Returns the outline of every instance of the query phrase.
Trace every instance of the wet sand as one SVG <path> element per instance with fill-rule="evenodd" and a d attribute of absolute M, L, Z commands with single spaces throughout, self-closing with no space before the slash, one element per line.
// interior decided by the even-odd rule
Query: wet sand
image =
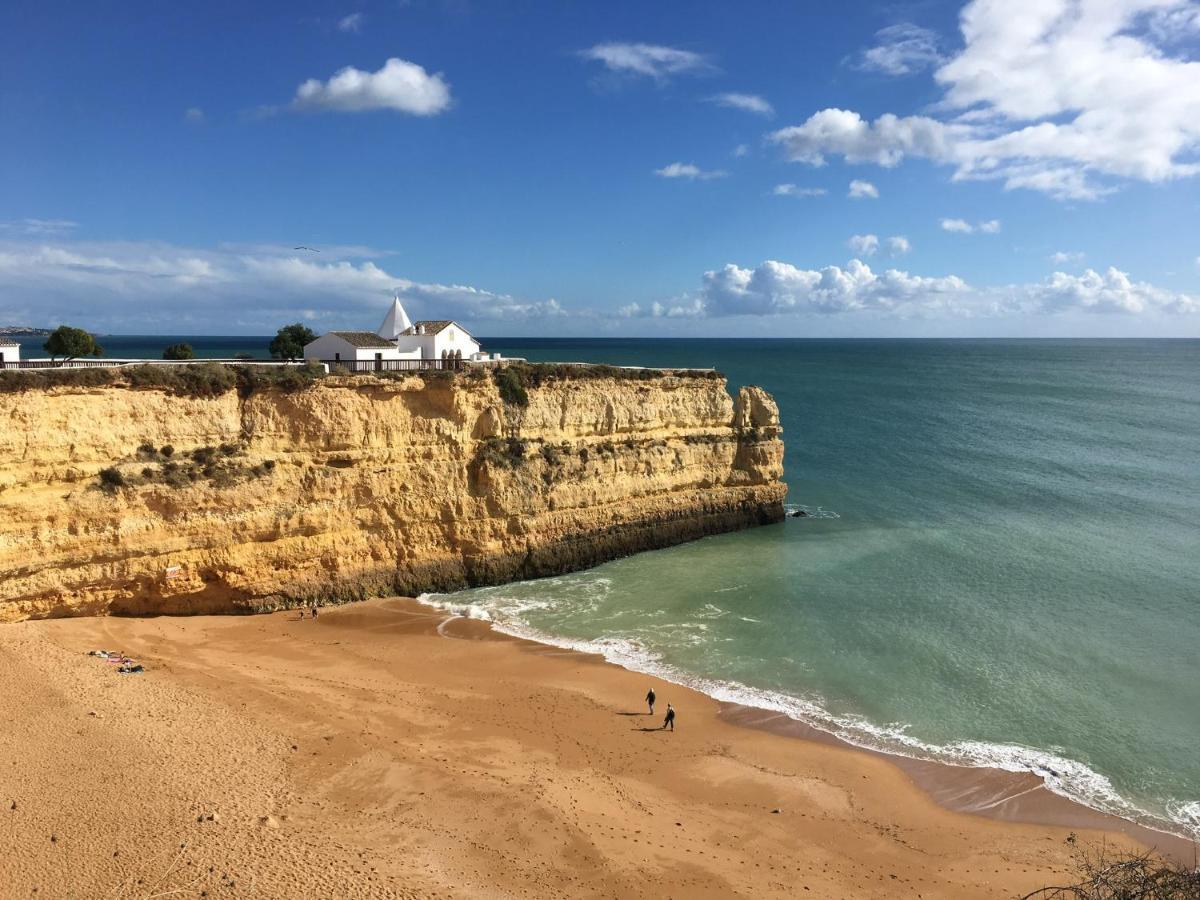
<path fill-rule="evenodd" d="M 1057 825 L 1035 824 L 1034 794 L 1017 782 L 952 782 L 891 759 L 802 734 L 795 725 L 582 655 L 496 634 L 486 626 L 392 598 L 327 610 L 315 622 L 289 613 L 233 618 L 77 619 L 19 623 L 0 630 L 0 840 L 9 851 L 0 862 L 0 897 L 213 897 L 1012 897 L 1064 879 L 1073 853 L 1067 837 L 1136 849 L 1159 838 L 1094 814 Z M 85 650 L 123 650 L 148 666 L 145 675 L 123 675 Z M 933 799 L 939 784 L 943 803 L 978 806 L 982 790 L 998 798 L 989 817 L 953 811 Z M 678 708 L 677 732 L 659 729 L 667 700 Z M 645 716 L 642 698 L 651 684 L 659 695 L 658 716 Z"/>

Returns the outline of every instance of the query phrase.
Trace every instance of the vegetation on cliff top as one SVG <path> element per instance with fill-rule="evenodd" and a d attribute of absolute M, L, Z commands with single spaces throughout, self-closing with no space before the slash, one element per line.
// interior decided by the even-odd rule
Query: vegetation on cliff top
<path fill-rule="evenodd" d="M 137 389 L 159 389 L 178 396 L 197 397 L 216 397 L 236 388 L 244 398 L 256 392 L 273 388 L 286 392 L 295 392 L 312 386 L 325 372 L 320 366 L 273 367 L 269 366 L 231 366 L 218 363 L 201 363 L 193 365 L 149 365 L 103 368 L 74 368 L 0 371 L 0 394 L 63 387 L 85 388 L 110 386 Z"/>
<path fill-rule="evenodd" d="M 218 397 L 235 388 L 243 398 L 263 390 L 276 389 L 286 392 L 300 391 L 310 387 L 326 374 L 320 364 L 284 367 L 224 364 L 210 362 L 176 366 L 151 364 L 115 367 L 64 368 L 0 371 L 0 394 L 60 387 L 89 388 L 106 386 L 164 390 L 177 396 L 198 397 Z M 490 370 L 490 374 L 503 401 L 510 406 L 525 407 L 529 402 L 528 391 L 551 381 L 591 381 L 605 379 L 646 382 L 669 377 L 723 379 L 723 374 L 712 370 L 673 370 L 551 363 L 512 363 Z M 376 379 L 403 381 L 415 375 L 427 382 L 446 382 L 464 378 L 476 383 L 489 377 L 489 369 L 471 366 L 460 372 L 440 370 L 370 373 Z M 341 382 L 342 387 L 354 387 L 359 376 Z"/>
<path fill-rule="evenodd" d="M 643 368 L 629 368 L 598 364 L 526 363 L 514 363 L 493 370 L 493 378 L 503 401 L 508 404 L 518 406 L 528 406 L 528 390 L 537 388 L 544 383 L 552 381 L 585 381 L 607 379 L 630 381 L 650 381 L 669 376 L 708 379 L 723 379 L 725 375 L 715 370 L 678 370 Z"/>

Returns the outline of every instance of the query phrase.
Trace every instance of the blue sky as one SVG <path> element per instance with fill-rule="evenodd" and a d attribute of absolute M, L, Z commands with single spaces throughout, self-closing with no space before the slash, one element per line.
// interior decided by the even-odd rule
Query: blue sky
<path fill-rule="evenodd" d="M 716 335 L 1200 335 L 1200 4 L 1189 0 L 977 0 L 971 3 L 512 3 L 463 0 L 374 3 L 6 4 L 0 19 L 0 324 L 71 324 L 122 333 L 263 333 L 300 318 L 317 328 L 374 326 L 397 289 L 415 316 L 454 317 L 483 334 Z"/>

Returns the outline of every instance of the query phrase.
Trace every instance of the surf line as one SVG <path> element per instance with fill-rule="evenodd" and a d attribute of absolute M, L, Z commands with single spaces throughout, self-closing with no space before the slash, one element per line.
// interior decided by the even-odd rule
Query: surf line
<path fill-rule="evenodd" d="M 450 639 L 460 639 L 445 633 L 443 629 L 451 622 L 457 619 L 465 618 L 465 616 L 458 614 L 452 614 L 440 622 L 436 629 L 437 634 L 442 637 Z"/>

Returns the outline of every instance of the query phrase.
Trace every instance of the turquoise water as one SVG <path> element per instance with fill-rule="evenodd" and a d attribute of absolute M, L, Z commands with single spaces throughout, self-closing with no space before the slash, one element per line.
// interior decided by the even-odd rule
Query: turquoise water
<path fill-rule="evenodd" d="M 621 663 L 703 687 L 715 694 L 782 710 L 859 743 L 929 758 L 1041 772 L 1052 788 L 1101 809 L 1200 828 L 1200 341 L 606 341 L 493 339 L 488 347 L 528 358 L 719 367 L 736 384 L 757 383 L 774 393 L 783 414 L 789 501 L 823 514 L 624 559 L 573 575 L 426 599 L 494 619 L 508 630 L 602 651 Z"/>

